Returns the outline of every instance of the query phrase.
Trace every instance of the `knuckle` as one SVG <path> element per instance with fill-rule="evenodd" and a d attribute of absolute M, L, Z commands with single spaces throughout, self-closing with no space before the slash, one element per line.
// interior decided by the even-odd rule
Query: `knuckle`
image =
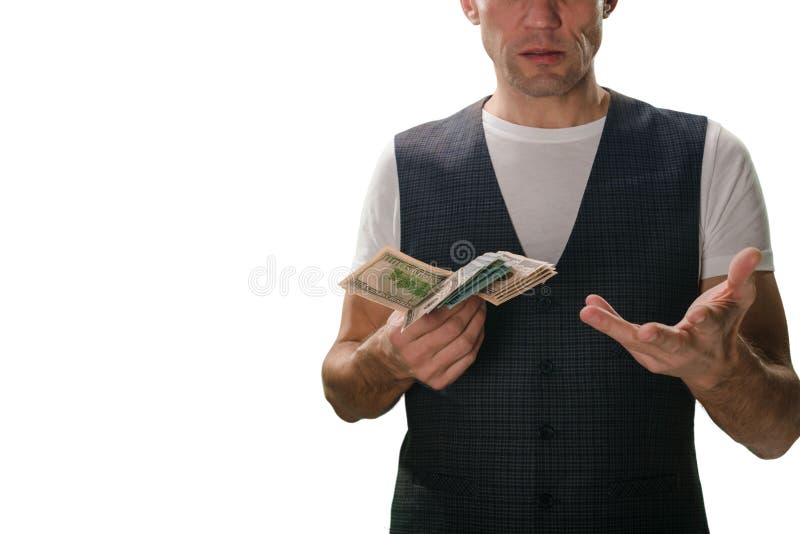
<path fill-rule="evenodd" d="M 429 361 L 433 361 L 436 356 L 442 349 L 442 348 L 447 346 L 447 342 L 443 340 L 437 343 L 431 342 L 431 345 L 427 347 L 425 352 L 426 356 Z"/>
<path fill-rule="evenodd" d="M 405 354 L 399 351 L 398 352 L 405 361 L 409 367 L 410 367 L 416 372 L 421 366 L 424 362 L 423 358 L 417 353 L 409 353 Z"/>
<path fill-rule="evenodd" d="M 429 384 L 432 379 L 433 381 L 433 375 L 429 369 L 421 368 L 419 369 L 414 369 L 415 377 L 419 380 L 427 384 Z"/>
<path fill-rule="evenodd" d="M 450 337 L 454 337 L 459 335 L 463 329 L 464 325 L 464 320 L 457 316 L 453 316 L 442 327 L 444 334 Z"/>
<path fill-rule="evenodd" d="M 461 336 L 453 341 L 452 344 L 453 348 L 460 354 L 465 354 L 472 350 L 473 342 L 466 336 Z"/>
<path fill-rule="evenodd" d="M 403 337 L 398 328 L 395 330 L 389 330 L 386 338 L 390 344 L 396 348 L 401 346 Z"/>
<path fill-rule="evenodd" d="M 410 335 L 408 331 L 404 332 L 401 332 L 399 327 L 396 329 L 392 329 L 388 330 L 388 334 L 386 338 L 390 344 L 397 348 L 402 347 L 408 346 L 412 341 Z"/>
<path fill-rule="evenodd" d="M 438 315 L 436 312 L 440 312 L 442 310 L 435 310 L 434 313 L 429 313 L 425 315 L 418 320 L 423 331 L 427 332 L 435 328 L 438 323 Z"/>
<path fill-rule="evenodd" d="M 433 379 L 426 383 L 430 386 L 430 387 L 436 390 L 440 390 L 444 389 L 447 385 L 446 381 L 440 377 L 438 377 Z"/>
<path fill-rule="evenodd" d="M 482 328 L 478 328 L 467 333 L 466 336 L 469 343 L 470 347 L 473 347 L 480 339 L 483 333 Z"/>

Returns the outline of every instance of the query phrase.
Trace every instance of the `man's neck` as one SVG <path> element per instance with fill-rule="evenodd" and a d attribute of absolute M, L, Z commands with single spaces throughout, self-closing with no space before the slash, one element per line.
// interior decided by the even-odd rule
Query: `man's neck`
<path fill-rule="evenodd" d="M 502 119 L 519 125 L 543 128 L 563 128 L 576 126 L 598 120 L 606 115 L 611 95 L 594 81 L 593 75 L 590 80 L 585 79 L 586 83 L 577 85 L 568 93 L 562 96 L 532 97 L 504 84 L 498 84 L 498 88 L 484 106 L 486 111 Z"/>

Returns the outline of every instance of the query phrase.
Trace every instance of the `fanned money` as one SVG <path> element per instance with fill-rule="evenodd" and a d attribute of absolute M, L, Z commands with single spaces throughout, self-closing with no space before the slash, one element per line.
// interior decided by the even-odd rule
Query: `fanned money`
<path fill-rule="evenodd" d="M 402 331 L 430 311 L 443 306 L 452 307 L 473 295 L 477 295 L 494 305 L 499 305 L 546 281 L 557 273 L 552 264 L 505 251 L 491 252 L 480 255 L 455 272 L 430 265 L 390 247 L 384 247 L 371 259 L 338 284 L 346 290 L 393 309 L 407 312 Z"/>

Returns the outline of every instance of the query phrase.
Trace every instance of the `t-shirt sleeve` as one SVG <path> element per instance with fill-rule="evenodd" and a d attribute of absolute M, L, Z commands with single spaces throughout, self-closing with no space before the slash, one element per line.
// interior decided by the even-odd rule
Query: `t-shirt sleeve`
<path fill-rule="evenodd" d="M 701 190 L 701 241 L 702 245 L 701 264 L 701 280 L 727 274 L 730 262 L 735 255 L 745 247 L 752 246 L 760 249 L 763 257 L 756 270 L 771 272 L 774 268 L 766 206 L 757 174 L 749 153 L 742 141 L 717 123 L 709 121 L 704 160 L 704 174 L 708 173 L 709 178 Z"/>
<path fill-rule="evenodd" d="M 380 155 L 374 170 L 364 199 L 358 232 L 356 248 L 351 268 L 351 272 L 371 258 L 384 246 L 390 246 L 400 249 L 399 192 L 398 177 L 393 138 Z"/>

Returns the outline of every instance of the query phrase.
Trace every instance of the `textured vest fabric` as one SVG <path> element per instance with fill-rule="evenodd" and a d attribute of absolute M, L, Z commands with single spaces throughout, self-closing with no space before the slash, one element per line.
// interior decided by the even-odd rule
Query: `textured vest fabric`
<path fill-rule="evenodd" d="M 488 305 L 485 338 L 474 364 L 448 388 L 438 392 L 418 382 L 405 393 L 408 429 L 401 448 L 392 512 L 391 533 L 702 533 L 708 531 L 694 448 L 694 397 L 680 379 L 647 371 L 619 343 L 579 321 L 579 312 L 590 292 L 604 296 L 624 318 L 635 323 L 677 323 L 698 294 L 699 185 L 707 119 L 699 116 L 660 109 L 608 89 L 611 98 L 604 129 L 572 232 L 557 266 L 558 275 L 543 285 L 497 307 Z M 482 107 L 488 96 L 446 119 L 420 125 L 395 136 L 400 193 L 401 249 L 416 258 L 454 271 L 483 252 L 504 250 L 536 257 L 536 250 L 523 251 L 494 174 L 482 126 Z"/>

